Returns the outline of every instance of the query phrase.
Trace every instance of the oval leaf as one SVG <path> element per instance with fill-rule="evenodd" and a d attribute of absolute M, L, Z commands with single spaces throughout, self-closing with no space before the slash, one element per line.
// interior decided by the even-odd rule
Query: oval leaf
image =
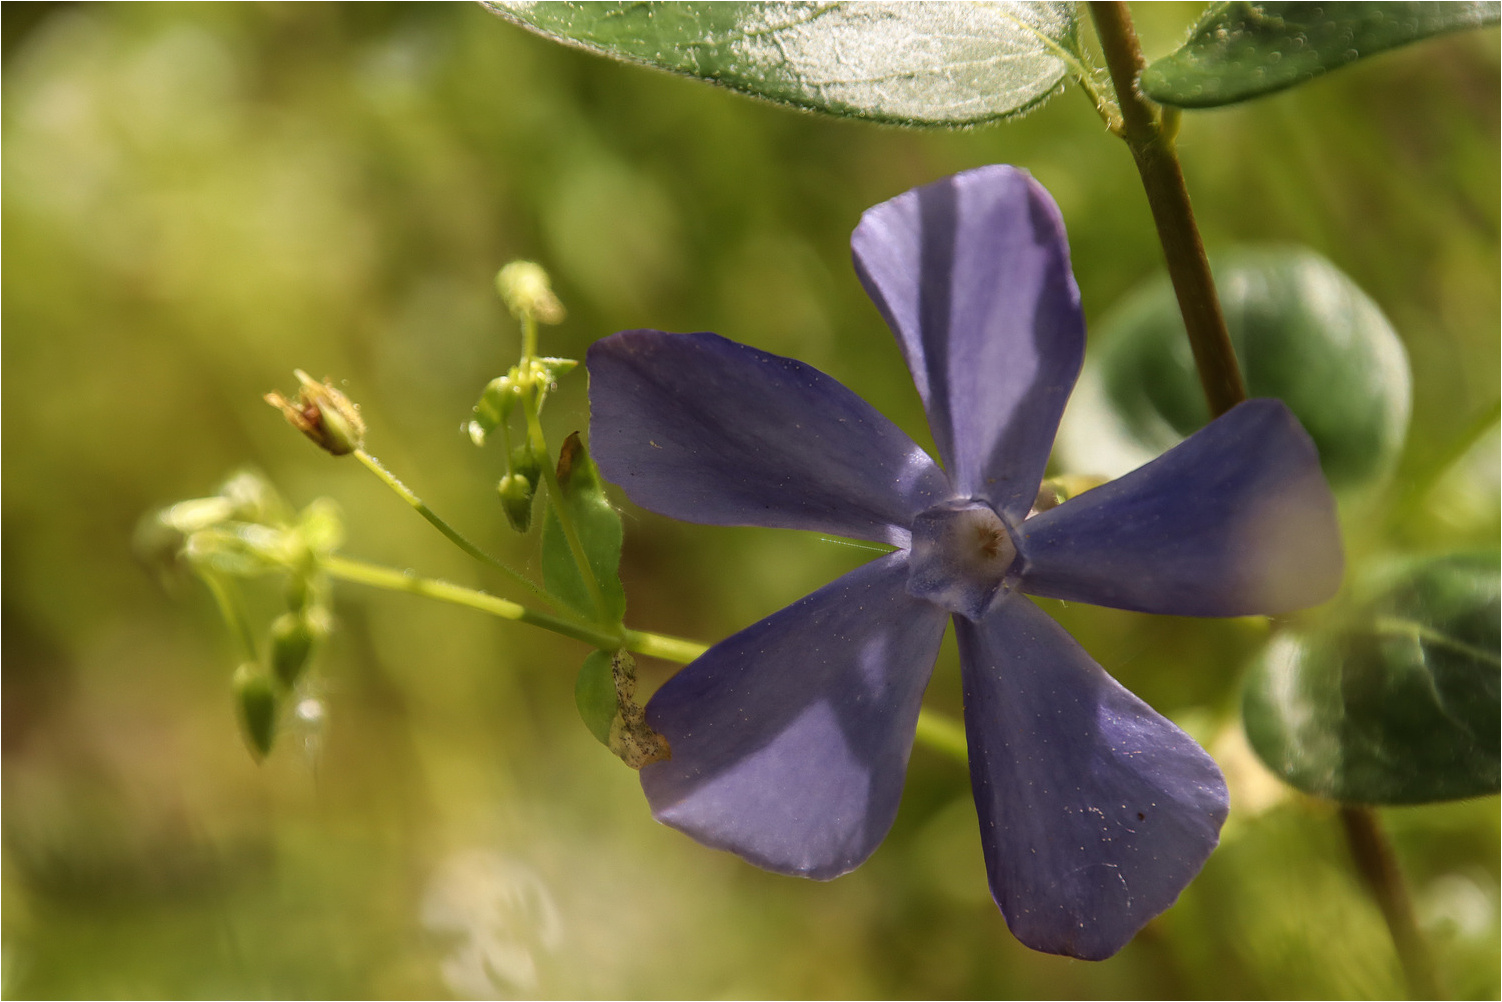
<path fill-rule="evenodd" d="M 1395 331 L 1375 303 L 1329 261 L 1306 249 L 1237 250 L 1211 259 L 1229 332 L 1251 396 L 1283 399 L 1315 441 L 1326 477 L 1337 491 L 1380 482 L 1393 469 L 1405 437 L 1411 404 L 1411 379 L 1406 353 Z M 1061 436 L 1061 450 L 1068 465 L 1079 472 L 1117 476 L 1164 452 L 1210 420 L 1174 294 L 1166 275 L 1148 281 L 1108 317 L 1097 333 L 1102 348 L 1089 362 Z"/>
<path fill-rule="evenodd" d="M 1282 2 L 1240 2 L 1211 4 L 1180 49 L 1148 66 L 1138 82 L 1143 93 L 1159 103 L 1196 108 L 1231 104 L 1293 86 L 1367 56 L 1442 33 L 1498 23 L 1500 4 L 1461 2 L 1354 2 L 1332 3 Z"/>
<path fill-rule="evenodd" d="M 594 650 L 587 656 L 576 678 L 575 691 L 576 706 L 585 725 L 601 744 L 610 747 L 611 728 L 618 714 L 618 699 L 612 666 L 613 655 L 610 651 Z"/>
<path fill-rule="evenodd" d="M 1382 577 L 1367 595 L 1327 627 L 1305 635 L 1284 634 L 1271 643 L 1250 674 L 1243 704 L 1245 725 L 1251 745 L 1273 771 L 1304 792 L 1334 800 L 1375 804 L 1413 804 L 1497 793 L 1499 785 L 1499 562 L 1497 553 L 1453 555 L 1414 561 Z"/>
<path fill-rule="evenodd" d="M 1060 89 L 1068 71 L 1082 72 L 1074 3 L 760 2 L 560 2 L 517 0 L 484 0 L 493 12 L 547 37 L 615 58 L 707 80 L 750 95 L 830 115 L 909 125 L 963 125 L 1026 114 Z"/>
<path fill-rule="evenodd" d="M 560 451 L 557 473 L 565 507 L 605 601 L 605 609 L 597 609 L 587 586 L 581 576 L 552 504 L 548 504 L 543 526 L 541 560 L 546 590 L 572 609 L 595 622 L 621 623 L 625 612 L 625 596 L 618 574 L 623 541 L 623 528 L 619 514 L 608 502 L 599 472 L 576 433 L 569 435 Z"/>

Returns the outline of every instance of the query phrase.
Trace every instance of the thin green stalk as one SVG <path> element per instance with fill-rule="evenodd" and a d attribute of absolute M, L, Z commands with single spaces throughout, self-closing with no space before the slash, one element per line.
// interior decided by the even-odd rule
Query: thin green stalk
<path fill-rule="evenodd" d="M 685 664 L 696 659 L 709 649 L 709 645 L 695 641 L 659 634 L 627 629 L 625 633 L 625 647 L 633 652 L 681 664 Z"/>
<path fill-rule="evenodd" d="M 1393 850 L 1372 808 L 1353 805 L 1342 805 L 1339 813 L 1358 873 L 1376 901 L 1388 926 L 1408 985 L 1410 997 L 1416 999 L 1442 999 L 1436 972 L 1419 929 L 1408 892 Z"/>
<path fill-rule="evenodd" d="M 603 649 L 617 649 L 624 644 L 620 634 L 536 610 L 482 591 L 366 562 L 338 556 L 328 556 L 322 560 L 322 568 L 334 578 L 427 597 L 466 607 L 505 619 L 540 627 Z"/>
<path fill-rule="evenodd" d="M 248 621 L 236 597 L 222 579 L 215 573 L 205 570 L 199 575 L 209 589 L 214 598 L 222 617 L 241 646 L 247 661 L 253 662 L 258 660 L 256 639 L 249 626 Z"/>
<path fill-rule="evenodd" d="M 1204 393 L 1213 416 L 1218 416 L 1247 398 L 1246 388 L 1231 344 L 1173 141 L 1178 121 L 1172 114 L 1166 118 L 1139 91 L 1136 81 L 1145 63 L 1125 2 L 1091 2 L 1091 13 L 1116 93 L 1122 117 L 1121 135 L 1131 150 L 1143 182 L 1183 318 Z"/>
<path fill-rule="evenodd" d="M 521 402 L 532 452 L 539 461 L 549 500 L 577 568 L 589 594 L 598 618 L 605 619 L 607 606 L 602 589 L 589 562 L 576 529 L 565 507 L 563 494 L 540 421 L 539 390 L 532 373 L 532 362 L 535 355 L 537 339 L 537 321 L 529 315 L 523 318 L 523 353 L 519 369 L 523 393 Z"/>
<path fill-rule="evenodd" d="M 924 708 L 920 710 L 917 724 L 916 741 L 963 764 L 968 764 L 968 748 L 964 724 L 946 716 Z"/>
<path fill-rule="evenodd" d="M 505 619 L 540 627 L 605 650 L 624 648 L 638 654 L 679 663 L 692 661 L 708 650 L 708 645 L 688 639 L 646 631 L 628 630 L 618 634 L 530 609 L 520 604 L 463 586 L 345 557 L 330 556 L 323 559 L 322 567 L 332 577 L 379 588 L 419 595 L 472 609 Z M 917 741 L 962 762 L 968 761 L 963 725 L 940 714 L 923 709 L 918 720 Z"/>
<path fill-rule="evenodd" d="M 522 574 L 480 549 L 439 516 L 418 496 L 380 462 L 377 458 L 360 448 L 353 453 L 366 468 L 370 470 L 448 539 L 470 556 L 505 573 L 541 600 L 550 605 L 555 605 L 555 600 L 545 591 Z"/>

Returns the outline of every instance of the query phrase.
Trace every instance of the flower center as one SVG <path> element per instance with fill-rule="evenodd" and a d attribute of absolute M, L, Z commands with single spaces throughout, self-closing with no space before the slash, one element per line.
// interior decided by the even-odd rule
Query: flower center
<path fill-rule="evenodd" d="M 999 589 L 1011 590 L 1008 578 L 1017 556 L 1010 529 L 999 515 L 982 502 L 956 501 L 931 508 L 920 514 L 913 523 L 907 589 L 912 596 L 925 599 L 953 612 L 977 621 Z"/>

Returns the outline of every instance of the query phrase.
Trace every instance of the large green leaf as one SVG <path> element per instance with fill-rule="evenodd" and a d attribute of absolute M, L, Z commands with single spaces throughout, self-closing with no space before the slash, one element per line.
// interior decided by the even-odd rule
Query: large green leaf
<path fill-rule="evenodd" d="M 1241 249 L 1212 258 L 1212 264 L 1229 331 L 1251 395 L 1283 399 L 1316 442 L 1325 474 L 1337 491 L 1378 482 L 1391 471 L 1404 441 L 1410 410 L 1411 383 L 1406 354 L 1394 330 L 1375 303 L 1329 261 L 1310 251 L 1294 248 Z M 1210 419 L 1171 284 L 1165 275 L 1149 281 L 1131 296 L 1096 330 L 1102 348 L 1090 362 L 1061 443 L 1066 461 L 1076 472 L 1118 475 L 1170 448 Z"/>
<path fill-rule="evenodd" d="M 1322 629 L 1277 637 L 1254 667 L 1244 695 L 1244 722 L 1252 746 L 1273 771 L 1307 793 L 1346 802 L 1404 804 L 1456 799 L 1499 791 L 1499 560 L 1496 552 L 1427 558 L 1390 568 Z"/>
<path fill-rule="evenodd" d="M 562 504 L 577 534 L 594 577 L 600 588 L 606 608 L 598 610 L 588 587 L 580 574 L 565 534 L 551 502 L 544 519 L 541 557 L 545 588 L 571 608 L 594 621 L 622 622 L 625 611 L 625 595 L 617 573 L 624 539 L 620 515 L 608 502 L 599 472 L 576 433 L 568 437 L 560 451 L 557 474 L 563 497 Z"/>
<path fill-rule="evenodd" d="M 1495 24 L 1499 18 L 1499 3 L 1445 2 L 1236 2 L 1211 4 L 1180 49 L 1148 66 L 1139 79 L 1142 91 L 1156 102 L 1185 107 L 1212 107 L 1243 101 L 1298 84 L 1359 59 L 1437 34 Z"/>
<path fill-rule="evenodd" d="M 1069 71 L 1081 72 L 1075 3 L 977 2 L 929 3 L 907 2 L 572 2 L 484 0 L 492 11 L 547 37 L 616 58 L 703 79 L 749 94 L 825 114 L 909 125 L 962 125 L 1026 114 L 1060 88 Z"/>

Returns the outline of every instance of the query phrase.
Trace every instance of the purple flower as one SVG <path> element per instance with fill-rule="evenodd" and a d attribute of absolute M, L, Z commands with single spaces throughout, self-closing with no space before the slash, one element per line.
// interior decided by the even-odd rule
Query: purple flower
<path fill-rule="evenodd" d="M 898 548 L 718 644 L 663 685 L 647 706 L 647 721 L 671 742 L 672 759 L 643 768 L 640 780 L 658 820 L 771 871 L 828 879 L 852 870 L 874 851 L 894 821 L 921 701 L 948 618 L 958 631 L 972 784 L 992 894 L 1016 937 L 1034 949 L 1092 959 L 1107 958 L 1178 897 L 1216 845 L 1229 802 L 1218 767 L 1188 736 L 1116 682 L 1025 593 L 1155 613 L 1212 617 L 1282 613 L 1330 598 L 1343 570 L 1334 506 L 1311 440 L 1279 401 L 1246 401 L 1140 470 L 1041 513 L 1031 514 L 1063 407 L 1083 362 L 1084 326 L 1061 217 L 1046 191 L 1021 170 L 992 165 L 912 190 L 865 213 L 852 238 L 856 271 L 899 341 L 925 405 L 943 468 L 862 399 L 815 368 L 711 335 L 626 331 L 597 342 L 588 352 L 594 452 L 604 473 L 644 508 L 691 522 L 804 529 L 888 543 Z"/>

